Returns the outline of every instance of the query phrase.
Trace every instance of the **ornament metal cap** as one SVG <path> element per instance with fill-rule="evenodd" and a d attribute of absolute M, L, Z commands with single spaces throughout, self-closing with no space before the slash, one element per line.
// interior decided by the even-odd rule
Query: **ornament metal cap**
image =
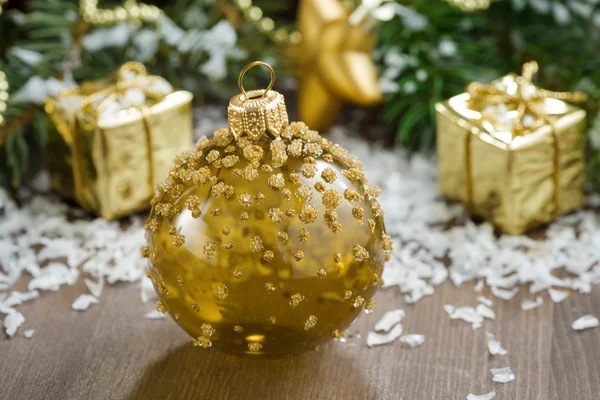
<path fill-rule="evenodd" d="M 258 140 L 267 132 L 277 137 L 289 123 L 284 97 L 282 94 L 272 90 L 275 80 L 275 73 L 272 67 L 268 64 L 261 61 L 254 61 L 246 66 L 241 72 L 239 76 L 238 83 L 241 93 L 231 98 L 228 108 L 228 119 L 229 129 L 235 137 L 239 137 L 245 133 L 253 140 Z M 266 89 L 246 91 L 243 86 L 243 78 L 246 72 L 256 66 L 264 66 L 269 69 L 271 77 L 269 85 Z"/>

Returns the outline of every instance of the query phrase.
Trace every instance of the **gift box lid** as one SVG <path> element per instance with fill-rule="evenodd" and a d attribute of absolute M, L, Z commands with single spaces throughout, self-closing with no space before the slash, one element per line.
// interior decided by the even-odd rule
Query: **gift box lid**
<path fill-rule="evenodd" d="M 572 105 L 563 100 L 581 101 L 584 95 L 580 93 L 570 93 L 552 92 L 539 88 L 531 83 L 530 79 L 524 79 L 526 64 L 523 76 L 509 74 L 488 84 L 470 84 L 466 92 L 458 95 L 436 105 L 436 110 L 489 143 L 502 147 L 510 146 L 511 148 L 528 147 L 535 143 L 554 129 L 558 130 L 584 118 L 586 114 L 581 108 Z"/>

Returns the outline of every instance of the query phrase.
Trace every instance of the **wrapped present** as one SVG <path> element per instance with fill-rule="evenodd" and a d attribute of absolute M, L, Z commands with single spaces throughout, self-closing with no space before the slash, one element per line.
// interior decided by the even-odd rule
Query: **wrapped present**
<path fill-rule="evenodd" d="M 48 166 L 51 172 L 51 187 L 62 195 L 75 199 L 85 210 L 99 214 L 109 220 L 121 217 L 150 206 L 154 185 L 159 180 L 165 178 L 175 156 L 192 146 L 192 117 L 191 108 L 192 94 L 186 91 L 174 91 L 171 85 L 161 77 L 148 75 L 142 64 L 131 62 L 121 67 L 115 76 L 101 81 L 84 83 L 76 89 L 63 91 L 55 97 L 47 99 L 45 108 L 52 122 L 49 132 L 48 155 Z"/>
<path fill-rule="evenodd" d="M 553 220 L 558 216 L 581 207 L 584 201 L 584 143 L 585 111 L 567 103 L 585 101 L 585 93 L 552 92 L 538 88 L 530 82 L 538 69 L 537 62 L 524 64 L 522 76 L 508 75 L 489 84 L 472 83 L 465 92 L 437 105 L 437 144 L 441 193 L 448 198 L 463 202 L 472 214 L 483 217 L 505 233 L 519 234 Z"/>

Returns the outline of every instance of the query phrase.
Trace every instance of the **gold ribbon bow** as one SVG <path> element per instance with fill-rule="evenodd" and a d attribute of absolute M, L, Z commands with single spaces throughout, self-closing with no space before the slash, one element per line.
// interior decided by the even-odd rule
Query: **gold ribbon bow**
<path fill-rule="evenodd" d="M 119 96 L 125 95 L 128 89 L 141 89 L 147 97 L 151 98 L 154 102 L 158 102 L 164 99 L 167 93 L 151 90 L 150 87 L 152 83 L 163 80 L 163 78 L 156 76 L 149 76 L 144 65 L 137 62 L 128 62 L 119 68 L 117 75 L 117 82 L 99 91 L 94 90 L 95 83 L 90 83 L 82 85 L 85 92 L 93 91 L 94 93 L 88 96 L 83 100 L 82 107 L 84 111 L 97 118 L 100 114 L 110 102 L 117 100 Z M 133 78 L 128 77 L 129 74 L 136 74 Z M 145 105 L 139 109 L 147 108 Z"/>
<path fill-rule="evenodd" d="M 558 92 L 541 89 L 532 84 L 532 79 L 539 69 L 538 63 L 534 61 L 523 64 L 522 75 L 515 78 L 514 82 L 504 87 L 500 87 L 494 83 L 486 84 L 476 82 L 472 83 L 466 88 L 471 97 L 470 101 L 471 105 L 479 104 L 492 105 L 504 104 L 509 111 L 516 112 L 513 119 L 513 136 L 521 136 L 534 131 L 544 125 L 553 123 L 551 116 L 546 111 L 544 104 L 545 99 L 553 99 L 565 102 L 581 103 L 587 100 L 587 95 L 582 92 Z M 530 115 L 535 119 L 530 123 L 524 124 L 525 115 Z"/>

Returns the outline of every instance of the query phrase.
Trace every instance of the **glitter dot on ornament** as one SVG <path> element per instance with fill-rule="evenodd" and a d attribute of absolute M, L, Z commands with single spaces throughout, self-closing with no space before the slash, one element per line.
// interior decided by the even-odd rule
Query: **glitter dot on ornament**
<path fill-rule="evenodd" d="M 194 149 L 179 157 L 168 177 L 158 187 L 147 227 L 148 247 L 143 254 L 155 254 L 147 260 L 160 299 L 159 310 L 178 316 L 177 323 L 192 336 L 197 347 L 248 357 L 273 358 L 292 355 L 311 350 L 328 340 L 339 337 L 359 314 L 372 308 L 372 297 L 380 285 L 373 277 L 381 277 L 390 242 L 385 233 L 382 212 L 374 196 L 379 191 L 369 186 L 360 162 L 301 122 L 288 123 L 283 95 L 271 90 L 257 90 L 246 92 L 241 86 L 242 94 L 233 97 L 228 110 L 230 127 L 216 131 L 213 139 L 200 141 Z"/>

